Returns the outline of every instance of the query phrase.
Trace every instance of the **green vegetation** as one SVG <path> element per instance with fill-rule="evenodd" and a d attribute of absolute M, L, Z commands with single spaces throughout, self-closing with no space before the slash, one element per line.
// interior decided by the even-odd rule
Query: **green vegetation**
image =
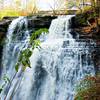
<path fill-rule="evenodd" d="M 39 39 L 38 39 L 42 32 L 43 33 L 48 33 L 48 29 L 44 28 L 43 28 L 41 29 L 40 29 L 36 31 L 31 35 L 30 42 L 30 48 L 27 48 L 21 51 L 19 56 L 18 61 L 15 66 L 16 74 L 18 72 L 20 67 L 22 67 L 22 71 L 24 72 L 27 67 L 31 68 L 30 63 L 29 57 L 30 58 L 32 54 L 34 49 L 40 47 L 40 43 L 41 43 Z M 11 80 L 6 76 L 4 76 L 3 81 L 4 79 L 4 83 L 0 88 L 0 93 L 1 93 L 5 86 L 6 85 L 8 85 L 8 83 L 12 83 L 13 80 Z"/>
<path fill-rule="evenodd" d="M 84 79 L 77 85 L 76 90 L 77 93 L 74 100 L 100 100 L 100 76 L 92 77 L 93 76 L 89 76 Z"/>
<path fill-rule="evenodd" d="M 4 0 L 0 0 L 0 19 L 1 19 L 6 16 L 11 16 L 9 17 L 16 16 L 28 16 L 29 14 L 33 14 L 38 11 L 37 10 L 37 9 L 35 5 L 35 0 L 26 0 L 25 3 L 26 1 L 26 5 L 22 2 L 25 2 L 22 0 L 9 0 L 11 1 Z M 22 4 L 23 3 L 23 6 Z"/>
<path fill-rule="evenodd" d="M 78 14 L 76 15 L 76 19 L 74 20 L 78 21 L 76 23 L 80 26 L 88 26 L 89 25 L 90 26 L 89 20 L 91 20 L 91 19 L 95 21 L 97 16 L 97 14 L 93 11 L 90 9 L 89 10 L 85 12 L 82 14 Z"/>
<path fill-rule="evenodd" d="M 17 64 L 16 62 L 15 68 L 17 72 L 18 72 L 20 64 L 24 65 L 23 66 L 23 72 L 26 68 L 27 67 L 31 68 L 30 65 L 30 60 L 29 59 L 32 54 L 32 51 L 30 49 L 26 49 L 22 51 L 19 57 L 18 62 Z"/>
<path fill-rule="evenodd" d="M 31 37 L 30 40 L 30 42 L 31 46 L 34 42 L 34 40 L 36 40 L 41 34 L 42 33 L 48 33 L 48 29 L 47 28 L 43 28 L 41 29 L 40 29 L 34 32 Z"/>
<path fill-rule="evenodd" d="M 12 10 L 2 10 L 4 11 L 0 11 L 0 20 L 4 19 L 2 18 L 6 16 L 12 17 L 16 16 L 16 17 L 21 15 L 16 11 Z"/>
<path fill-rule="evenodd" d="M 23 0 L 12 0 L 9 5 L 9 2 L 7 6 L 5 3 L 5 0 L 0 0 L 0 16 L 1 20 L 4 16 L 25 16 L 37 14 L 40 13 L 38 12 L 42 10 L 37 6 L 39 6 L 37 0 L 25 0 L 26 4 L 25 3 L 24 5 Z M 78 13 L 82 13 L 90 9 L 91 8 L 97 13 L 99 14 L 99 18 L 100 16 L 100 1 L 98 0 L 65 0 L 67 1 L 61 0 L 54 0 L 54 4 L 50 4 L 50 2 L 46 1 L 48 2 L 47 6 L 49 6 L 49 7 L 52 11 L 53 15 L 59 14 L 60 12 L 60 10 L 64 9 L 65 11 L 65 15 L 67 11 L 65 10 L 71 9 L 73 10 L 73 12 L 76 8 L 78 10 Z M 58 14 L 56 11 L 57 9 L 59 12 Z M 66 6 L 66 7 L 63 6 L 67 5 Z M 71 8 L 75 8 L 75 9 L 73 9 Z M 23 5 L 21 4 L 23 3 Z"/>
<path fill-rule="evenodd" d="M 3 78 L 4 82 L 0 87 L 0 93 L 1 93 L 8 82 L 10 84 L 11 83 L 9 78 L 8 78 L 5 74 Z"/>
<path fill-rule="evenodd" d="M 90 88 L 94 83 L 94 81 L 92 80 L 88 80 L 88 75 L 87 77 L 78 84 L 77 83 L 76 90 L 79 94 L 79 92 L 83 92 L 84 91 L 88 89 L 86 88 Z"/>
<path fill-rule="evenodd" d="M 41 43 L 39 39 L 38 39 L 42 32 L 43 33 L 48 33 L 48 29 L 44 28 L 40 29 L 36 31 L 32 34 L 30 39 L 30 43 L 32 50 L 31 51 L 30 48 L 28 48 L 24 50 L 21 51 L 18 61 L 15 66 L 16 71 L 18 72 L 19 66 L 22 65 L 23 65 L 23 71 L 28 67 L 30 67 L 31 69 L 29 57 L 30 58 L 32 54 L 32 51 L 33 50 L 36 48 L 40 47 L 40 43 Z"/>

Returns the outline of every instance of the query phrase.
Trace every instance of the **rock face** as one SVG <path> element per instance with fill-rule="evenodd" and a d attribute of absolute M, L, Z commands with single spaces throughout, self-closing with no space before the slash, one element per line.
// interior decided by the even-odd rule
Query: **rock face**
<path fill-rule="evenodd" d="M 39 16 L 32 16 L 34 17 L 29 17 L 28 20 L 28 25 L 29 29 L 34 27 L 35 28 L 37 29 L 42 28 L 49 28 L 49 27 L 51 23 L 52 19 L 56 18 L 56 16 L 41 16 L 43 17 Z"/>
<path fill-rule="evenodd" d="M 28 29 L 32 31 L 34 31 L 41 28 L 49 28 L 49 27 L 51 23 L 52 19 L 56 18 L 56 16 L 31 16 L 29 17 L 30 16 L 27 17 L 28 21 Z M 6 36 L 8 27 L 9 27 L 9 25 L 12 21 L 14 19 L 18 17 L 4 17 L 4 19 L 0 21 L 0 46 L 1 44 L 2 39 Z"/>
<path fill-rule="evenodd" d="M 93 47 L 94 49 L 92 53 L 91 54 L 91 55 L 93 62 L 95 70 L 95 75 L 96 73 L 95 77 L 90 77 L 89 75 L 88 83 L 90 80 L 91 79 L 94 83 L 91 87 L 90 87 L 86 89 L 86 92 L 85 89 L 82 91 L 77 91 L 79 92 L 76 96 L 74 100 L 82 99 L 83 100 L 100 100 L 100 75 L 99 77 L 100 73 L 100 23 L 98 26 L 95 19 L 93 18 L 92 18 L 86 22 L 84 24 L 84 20 L 88 20 L 83 18 L 86 18 L 82 15 L 78 15 L 77 17 L 77 15 L 71 19 L 70 23 L 72 24 L 70 26 L 72 30 L 71 34 L 72 33 L 74 37 L 75 38 L 76 38 L 75 35 L 76 37 L 78 33 L 79 36 L 78 37 L 80 39 L 90 40 L 89 39 L 94 41 L 96 46 L 97 47 Z M 85 81 L 87 80 L 85 79 L 84 79 Z M 86 88 L 86 85 L 85 86 Z"/>
<path fill-rule="evenodd" d="M 87 16 L 79 15 L 77 15 L 71 19 L 70 23 L 71 23 L 70 27 L 73 29 L 74 33 L 78 33 L 80 38 L 88 39 L 86 38 L 90 39 L 94 39 L 98 40 L 99 39 L 100 41 L 100 34 L 99 36 L 100 30 L 100 26 L 99 25 L 97 26 L 96 18 L 95 20 L 94 18 L 88 19 Z"/>
<path fill-rule="evenodd" d="M 73 36 L 73 38 L 78 38 L 76 37 L 78 33 L 79 36 L 77 37 L 80 39 L 84 39 L 89 40 L 90 39 L 95 41 L 96 43 L 96 47 L 93 53 L 92 52 L 92 57 L 94 62 L 96 73 L 97 75 L 99 71 L 100 73 L 100 26 L 97 26 L 95 20 L 93 19 L 89 20 L 90 25 L 91 24 L 90 26 L 87 22 L 83 23 L 85 21 L 81 22 L 80 22 L 82 18 L 85 18 L 81 15 L 80 15 L 73 17 L 70 21 L 70 26 L 72 30 L 71 33 Z"/>
<path fill-rule="evenodd" d="M 27 17 L 28 19 L 28 25 L 29 29 L 34 28 L 38 29 L 41 28 L 45 28 L 43 27 L 48 28 L 49 28 L 49 27 L 51 23 L 52 19 L 56 18 L 56 16 L 33 16 L 31 17 Z M 5 36 L 7 31 L 9 25 L 12 21 L 14 19 L 18 17 L 11 17 L 13 18 L 7 17 L 3 17 L 5 18 L 1 21 L 0 22 L 0 35 L 2 32 Z"/>
<path fill-rule="evenodd" d="M 12 21 L 14 18 L 18 18 L 16 17 L 10 17 L 12 18 L 8 17 L 4 17 L 0 22 L 0 36 L 3 32 L 4 37 L 5 36 L 9 25 Z"/>

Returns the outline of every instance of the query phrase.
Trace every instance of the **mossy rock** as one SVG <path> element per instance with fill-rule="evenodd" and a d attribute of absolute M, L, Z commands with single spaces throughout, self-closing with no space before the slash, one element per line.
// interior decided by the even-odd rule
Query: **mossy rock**
<path fill-rule="evenodd" d="M 100 76 L 95 76 L 97 77 L 89 77 L 83 80 L 82 82 L 87 81 L 85 80 L 89 81 L 93 81 L 94 82 L 91 86 L 86 88 L 85 90 L 83 87 L 83 90 L 78 92 L 77 95 L 76 95 L 74 100 L 100 100 Z"/>

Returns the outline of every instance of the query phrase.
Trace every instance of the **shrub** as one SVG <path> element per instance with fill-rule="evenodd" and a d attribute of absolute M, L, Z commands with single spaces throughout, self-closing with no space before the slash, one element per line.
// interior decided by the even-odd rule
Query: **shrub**
<path fill-rule="evenodd" d="M 89 76 L 87 77 L 80 82 L 77 86 L 76 91 L 77 93 L 74 100 L 100 100 L 100 76 L 94 77 Z"/>

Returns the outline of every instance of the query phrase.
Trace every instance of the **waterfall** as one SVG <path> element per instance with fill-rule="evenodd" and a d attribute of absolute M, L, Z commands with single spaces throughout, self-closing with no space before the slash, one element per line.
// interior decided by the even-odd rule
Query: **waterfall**
<path fill-rule="evenodd" d="M 27 48 L 30 35 L 29 36 L 28 25 L 27 18 L 23 17 L 20 17 L 16 19 L 12 21 L 12 22 L 9 26 L 7 34 L 6 44 L 3 51 L 2 64 L 3 65 L 2 76 L 6 76 L 5 75 L 11 80 L 13 79 L 16 73 L 15 69 L 15 65 L 17 61 L 21 50 Z M 5 89 L 4 94 L 6 94 L 8 89 Z M 8 86 L 7 88 L 9 88 Z"/>
<path fill-rule="evenodd" d="M 11 76 L 12 76 L 12 70 L 14 70 L 14 67 L 16 62 L 18 58 L 18 56 L 21 50 L 25 47 L 26 47 L 29 37 L 28 26 L 27 19 L 23 17 L 20 17 L 16 19 L 12 21 L 12 22 L 9 26 L 7 34 L 7 38 L 6 43 L 3 54 L 3 59 L 2 61 L 4 62 L 2 62 L 4 70 L 5 73 Z"/>
<path fill-rule="evenodd" d="M 16 91 L 15 95 L 14 95 L 12 100 L 74 100 L 75 91 L 75 87 L 78 82 L 87 75 L 95 75 L 95 73 L 93 61 L 91 55 L 93 49 L 94 49 L 95 44 L 96 43 L 91 40 L 86 41 L 82 39 L 83 40 L 78 39 L 74 39 L 70 32 L 72 30 L 70 29 L 69 28 L 69 21 L 73 16 L 71 15 L 67 15 L 69 16 L 61 16 L 53 20 L 51 24 L 49 29 L 49 33 L 41 44 L 41 49 L 35 49 L 30 59 L 32 69 L 28 68 L 27 68 L 23 75 L 23 76 L 20 82 L 20 85 Z M 6 45 L 6 48 L 4 52 L 4 57 L 3 62 L 6 66 L 4 72 L 7 71 L 7 74 L 11 77 L 14 71 L 14 64 L 16 63 L 20 50 L 28 46 L 28 41 L 29 35 L 27 27 L 27 22 L 25 18 L 21 17 L 13 21 L 9 27 L 8 31 L 8 35 L 7 37 L 9 41 Z M 24 24 L 25 26 L 24 37 L 22 34 L 21 37 L 15 37 L 15 40 L 12 38 L 15 33 L 15 36 L 20 36 L 19 34 L 21 33 L 22 27 Z M 18 26 L 20 28 L 17 28 L 17 34 L 14 28 Z M 18 43 L 14 43 L 12 42 L 17 42 Z"/>

